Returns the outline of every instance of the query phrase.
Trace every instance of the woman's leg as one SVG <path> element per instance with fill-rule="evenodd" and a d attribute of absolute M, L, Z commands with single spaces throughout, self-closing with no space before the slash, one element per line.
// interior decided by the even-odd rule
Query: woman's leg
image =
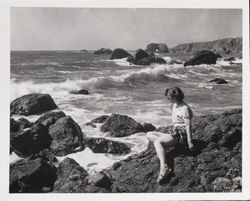
<path fill-rule="evenodd" d="M 172 136 L 164 133 L 156 132 L 150 132 L 146 134 L 149 139 L 150 140 L 154 142 L 155 149 L 158 157 L 160 161 L 160 171 L 158 179 L 158 182 L 163 178 L 168 168 L 167 163 L 166 165 L 165 154 L 165 148 L 169 147 L 174 146 L 177 142 Z"/>

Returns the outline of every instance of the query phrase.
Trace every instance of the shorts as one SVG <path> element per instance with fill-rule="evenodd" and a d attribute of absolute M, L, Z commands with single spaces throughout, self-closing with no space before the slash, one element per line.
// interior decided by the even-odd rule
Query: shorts
<path fill-rule="evenodd" d="M 178 142 L 183 144 L 187 143 L 187 136 L 185 127 L 176 127 L 174 128 L 173 129 L 173 130 L 168 132 L 168 134 L 175 138 Z"/>

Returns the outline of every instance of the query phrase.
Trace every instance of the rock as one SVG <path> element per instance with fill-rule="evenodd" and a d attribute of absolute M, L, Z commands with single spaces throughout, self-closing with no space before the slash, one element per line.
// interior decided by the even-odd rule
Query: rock
<path fill-rule="evenodd" d="M 134 64 L 139 65 L 149 65 L 154 63 L 159 64 L 166 64 L 166 62 L 163 58 L 159 57 L 146 57 L 144 58 L 143 58 L 139 60 L 134 62 Z"/>
<path fill-rule="evenodd" d="M 230 147 L 228 148 L 233 148 L 237 143 L 242 141 L 242 134 L 241 130 L 234 128 L 236 129 L 233 129 L 228 132 L 219 140 L 218 144 L 221 146 Z"/>
<path fill-rule="evenodd" d="M 63 161 L 61 161 L 58 167 L 57 172 L 57 178 L 54 184 L 54 188 L 53 192 L 58 193 L 72 193 L 81 191 L 83 189 L 87 186 L 88 182 L 87 178 L 86 178 L 88 175 L 84 168 L 79 165 L 76 161 L 70 158 L 66 157 Z"/>
<path fill-rule="evenodd" d="M 225 54 L 230 54 L 232 52 L 231 49 L 228 48 L 224 50 Z"/>
<path fill-rule="evenodd" d="M 213 41 L 203 42 L 197 42 L 180 44 L 175 47 L 171 48 L 171 52 L 178 53 L 192 52 L 193 53 L 196 51 L 204 49 L 211 50 L 215 52 L 224 53 L 228 48 L 234 52 L 239 53 L 243 52 L 242 51 L 242 38 L 224 38 L 226 39 L 221 39 Z"/>
<path fill-rule="evenodd" d="M 73 90 L 69 92 L 72 94 L 78 94 L 85 95 L 89 95 L 89 91 L 84 89 L 80 89 L 82 90 Z"/>
<path fill-rule="evenodd" d="M 147 45 L 146 50 L 146 51 L 152 53 L 150 52 L 165 53 L 169 53 L 169 51 L 167 45 L 163 43 L 151 43 Z"/>
<path fill-rule="evenodd" d="M 55 156 L 53 152 L 50 148 L 47 148 L 42 150 L 39 153 L 33 154 L 30 156 L 29 155 L 29 159 L 33 160 L 37 158 L 40 158 L 48 162 L 51 162 L 52 164 L 56 162 L 57 162 L 57 158 Z"/>
<path fill-rule="evenodd" d="M 119 48 L 118 48 L 114 50 L 111 55 L 111 59 L 110 57 L 111 60 L 116 59 L 120 59 L 132 56 L 128 53 L 128 52 L 123 49 Z"/>
<path fill-rule="evenodd" d="M 137 61 L 141 59 L 146 58 L 149 56 L 147 52 L 141 49 L 138 49 L 135 54 L 135 61 Z"/>
<path fill-rule="evenodd" d="M 56 109 L 57 107 L 54 101 L 49 94 L 42 94 L 34 93 L 32 94 L 25 95 L 23 96 L 18 98 L 11 102 L 10 107 L 11 112 L 12 116 L 13 114 L 28 115 L 34 115 L 51 110 Z"/>
<path fill-rule="evenodd" d="M 112 183 L 110 179 L 107 175 L 102 172 L 99 172 L 95 174 L 96 175 L 90 177 L 89 181 L 93 183 L 94 183 L 95 186 L 107 189 L 107 190 L 111 190 L 111 187 Z"/>
<path fill-rule="evenodd" d="M 220 55 L 217 51 L 216 56 L 218 58 L 222 58 L 221 53 Z"/>
<path fill-rule="evenodd" d="M 91 123 L 104 123 L 109 117 L 109 115 L 103 115 L 101 116 L 96 118 L 92 120 L 91 119 Z"/>
<path fill-rule="evenodd" d="M 101 48 L 101 49 L 95 51 L 94 54 L 111 54 L 112 52 L 112 50 L 110 49 L 105 48 Z"/>
<path fill-rule="evenodd" d="M 88 95 L 89 93 L 89 91 L 84 89 L 82 89 L 78 91 L 79 94 L 83 94 Z"/>
<path fill-rule="evenodd" d="M 135 63 L 135 58 L 132 56 L 128 56 L 127 58 L 127 62 L 131 63 L 129 64 L 131 65 Z"/>
<path fill-rule="evenodd" d="M 20 130 L 28 128 L 30 128 L 33 124 L 26 119 L 24 118 L 19 118 L 17 121 L 18 125 L 19 123 L 19 128 Z"/>
<path fill-rule="evenodd" d="M 10 118 L 10 132 L 18 132 L 19 128 L 19 125 L 17 121 L 16 121 L 12 118 Z"/>
<path fill-rule="evenodd" d="M 209 81 L 209 83 L 223 84 L 228 84 L 228 82 L 222 78 L 216 78 L 214 79 Z"/>
<path fill-rule="evenodd" d="M 84 146 L 82 145 L 83 139 L 84 137 L 80 127 L 70 116 L 65 116 L 67 117 L 62 117 L 57 120 L 54 124 L 49 127 L 49 134 L 52 138 L 51 148 L 57 157 L 58 156 L 62 156 L 75 152 L 75 149 L 80 146 Z"/>
<path fill-rule="evenodd" d="M 156 155 L 155 149 L 153 143 L 149 143 L 148 148 L 143 152 L 124 161 L 119 162 L 119 167 L 115 163 L 110 170 L 103 171 L 112 180 L 112 192 L 118 193 L 119 192 L 133 193 L 138 192 L 142 193 L 146 192 L 212 192 L 217 191 L 221 192 L 225 191 L 241 191 L 240 179 L 235 179 L 241 176 L 242 166 L 241 156 L 242 154 L 239 141 L 233 148 L 225 148 L 220 145 L 220 140 L 231 131 L 237 128 L 241 132 L 242 122 L 242 114 L 241 110 L 233 110 L 221 114 L 213 115 L 207 115 L 193 118 L 192 122 L 193 138 L 193 142 L 197 150 L 196 153 L 190 153 L 186 147 L 180 146 L 167 150 L 166 155 L 167 164 L 173 169 L 173 173 L 170 174 L 160 186 L 156 181 L 159 173 L 159 160 Z M 236 173 L 232 173 L 229 178 L 228 173 L 231 168 Z M 161 130 L 167 131 L 171 127 L 162 127 Z M 240 183 L 234 185 L 234 180 Z"/>
<path fill-rule="evenodd" d="M 47 148 L 49 147 L 51 142 L 51 138 L 48 134 L 48 130 L 44 125 L 40 124 L 36 124 L 30 128 L 26 129 L 26 130 L 15 133 L 12 132 L 10 138 L 10 143 L 11 147 L 16 154 L 20 156 L 28 156 L 32 154 L 37 153 L 43 149 Z"/>
<path fill-rule="evenodd" d="M 54 181 L 56 180 L 56 167 L 48 163 L 42 159 L 38 158 L 34 160 L 29 160 L 23 159 L 13 164 L 10 164 L 10 180 L 9 187 L 10 193 L 38 193 L 42 191 L 42 188 L 47 187 L 49 190 L 53 188 Z"/>
<path fill-rule="evenodd" d="M 85 49 L 79 50 L 83 53 L 87 53 L 89 52 Z"/>
<path fill-rule="evenodd" d="M 211 51 L 207 50 L 203 50 L 201 51 L 200 51 L 193 57 L 184 63 L 184 66 L 196 65 L 205 64 L 216 64 L 217 58 L 216 54 L 215 54 Z"/>
<path fill-rule="evenodd" d="M 237 60 L 233 57 L 228 57 L 223 59 L 225 60 L 223 61 L 233 61 Z"/>
<path fill-rule="evenodd" d="M 101 127 L 101 131 L 104 132 L 108 132 L 112 135 L 110 136 L 119 137 L 123 137 L 131 135 L 136 133 L 143 132 L 144 132 L 144 130 L 141 124 L 137 122 L 133 119 L 125 115 L 116 114 L 112 114 L 105 122 Z"/>
<path fill-rule="evenodd" d="M 88 138 L 85 143 L 85 145 L 89 147 L 94 153 L 109 153 L 118 155 L 121 154 L 127 154 L 131 151 L 129 147 L 125 144 L 120 142 L 115 141 L 103 138 Z"/>
<path fill-rule="evenodd" d="M 104 123 L 107 119 L 109 116 L 107 115 L 103 115 L 101 116 L 96 118 L 85 124 L 85 125 L 90 126 L 94 128 L 98 127 L 94 124 L 99 123 Z"/>
<path fill-rule="evenodd" d="M 64 112 L 60 111 L 55 111 L 57 112 L 51 112 L 43 115 L 36 120 L 35 124 L 41 124 L 45 125 L 48 129 L 51 125 L 55 124 L 56 121 L 61 118 L 66 116 Z"/>
<path fill-rule="evenodd" d="M 156 130 L 156 127 L 153 125 L 149 123 L 145 123 L 141 126 L 143 126 L 144 132 L 148 132 Z"/>
<path fill-rule="evenodd" d="M 212 184 L 213 186 L 213 191 L 216 192 L 228 192 L 230 191 L 233 184 L 233 182 L 229 179 L 221 177 L 219 177 L 215 179 Z"/>

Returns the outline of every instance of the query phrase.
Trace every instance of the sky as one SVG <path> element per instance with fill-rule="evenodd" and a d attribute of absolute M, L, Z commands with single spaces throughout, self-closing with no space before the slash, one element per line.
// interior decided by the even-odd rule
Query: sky
<path fill-rule="evenodd" d="M 146 45 L 152 42 L 166 43 L 169 48 L 181 43 L 207 41 L 231 37 L 242 37 L 242 11 L 239 9 L 178 9 L 156 8 L 64 8 L 35 8 L 15 7 L 11 9 L 11 50 L 78 50 L 82 49 L 93 50 L 101 48 L 123 48 L 129 50 L 133 50 L 141 48 L 146 48 Z"/>

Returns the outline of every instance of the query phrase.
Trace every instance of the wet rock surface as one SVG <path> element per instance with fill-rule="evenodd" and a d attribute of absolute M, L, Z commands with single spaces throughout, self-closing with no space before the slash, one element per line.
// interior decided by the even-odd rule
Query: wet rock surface
<path fill-rule="evenodd" d="M 40 114 L 40 113 L 55 109 L 57 108 L 57 106 L 52 98 L 49 94 L 42 94 L 35 93 L 26 95 L 23 96 L 18 98 L 11 102 L 10 107 L 11 114 L 30 115 Z"/>
<path fill-rule="evenodd" d="M 22 130 L 18 132 L 11 132 L 10 137 L 10 145 L 12 149 L 17 155 L 24 156 L 29 156 L 29 155 L 37 153 L 42 150 L 49 147 L 51 143 L 51 138 L 48 133 L 48 130 L 44 125 L 40 124 L 36 124 L 33 126 L 25 130 Z"/>
<path fill-rule="evenodd" d="M 131 151 L 128 145 L 127 145 L 123 143 L 111 140 L 110 140 L 103 138 L 87 138 L 85 141 L 85 145 L 91 149 L 94 153 L 109 153 L 119 155 L 127 154 Z"/>
<path fill-rule="evenodd" d="M 207 50 L 203 50 L 198 52 L 197 52 L 194 57 L 193 57 L 184 63 L 184 66 L 196 65 L 205 64 L 216 64 L 217 58 L 216 54 L 211 51 Z"/>
<path fill-rule="evenodd" d="M 52 140 L 50 148 L 52 149 L 56 156 L 64 156 L 70 153 L 73 153 L 77 147 L 82 146 L 82 142 L 84 137 L 80 127 L 70 116 L 66 116 L 58 119 L 54 124 L 49 127 L 49 135 L 51 136 Z"/>
<path fill-rule="evenodd" d="M 110 58 L 111 60 L 116 59 L 120 59 L 125 58 L 131 56 L 128 52 L 123 49 L 119 48 L 115 49 L 112 53 Z"/>
<path fill-rule="evenodd" d="M 17 162 L 13 164 L 10 164 L 10 184 L 9 189 L 10 193 L 38 193 L 42 192 L 46 189 L 48 190 L 46 191 L 51 191 L 53 187 L 56 177 L 56 167 L 53 165 L 40 158 L 37 158 L 33 160 L 29 159 L 24 159 Z"/>
<path fill-rule="evenodd" d="M 227 192 L 241 191 L 241 171 L 242 167 L 241 154 L 241 136 L 242 114 L 240 109 L 216 115 L 208 115 L 200 117 L 194 117 L 193 122 L 193 136 L 196 149 L 196 153 L 190 153 L 187 147 L 179 146 L 166 151 L 166 155 L 167 163 L 173 170 L 172 174 L 160 185 L 156 183 L 159 171 L 159 162 L 153 145 L 151 142 L 146 151 L 119 164 L 109 170 L 110 176 L 113 180 L 112 191 L 115 192 L 216 192 L 228 191 Z M 221 143 L 227 135 L 235 137 L 229 137 L 229 142 L 225 143 Z M 165 128 L 166 133 L 170 127 Z M 164 127 L 160 129 L 164 132 Z"/>
<path fill-rule="evenodd" d="M 122 137 L 131 135 L 136 133 L 143 132 L 144 132 L 144 130 L 141 124 L 137 122 L 133 119 L 132 118 L 125 115 L 116 114 L 112 114 L 105 122 L 101 127 L 101 131 L 105 132 L 109 132 L 111 136 L 118 137 Z"/>

